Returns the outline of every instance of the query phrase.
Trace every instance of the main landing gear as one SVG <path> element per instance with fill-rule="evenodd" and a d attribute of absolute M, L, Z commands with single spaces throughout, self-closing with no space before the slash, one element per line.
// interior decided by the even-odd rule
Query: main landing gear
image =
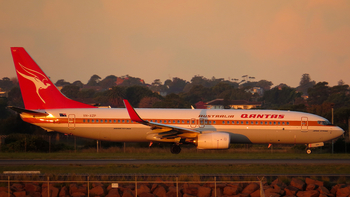
<path fill-rule="evenodd" d="M 172 144 L 170 148 L 172 154 L 179 154 L 181 151 L 181 147 L 180 146 L 176 144 Z"/>

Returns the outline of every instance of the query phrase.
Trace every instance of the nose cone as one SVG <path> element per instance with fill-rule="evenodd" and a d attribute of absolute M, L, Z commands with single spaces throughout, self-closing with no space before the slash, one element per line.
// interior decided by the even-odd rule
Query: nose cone
<path fill-rule="evenodd" d="M 331 131 L 332 138 L 336 138 L 344 134 L 344 130 L 337 126 L 335 126 Z"/>

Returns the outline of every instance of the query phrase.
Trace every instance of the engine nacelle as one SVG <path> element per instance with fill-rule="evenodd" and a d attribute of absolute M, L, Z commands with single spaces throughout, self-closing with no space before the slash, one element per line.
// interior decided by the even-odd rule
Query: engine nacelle
<path fill-rule="evenodd" d="M 198 150 L 199 149 L 228 149 L 230 145 L 230 137 L 228 133 L 218 132 L 208 133 L 200 134 L 198 137 L 196 142 Z"/>

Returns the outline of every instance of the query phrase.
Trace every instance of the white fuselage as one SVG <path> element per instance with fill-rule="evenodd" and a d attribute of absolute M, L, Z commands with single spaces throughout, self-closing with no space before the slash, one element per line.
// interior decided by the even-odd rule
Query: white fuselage
<path fill-rule="evenodd" d="M 319 116 L 307 113 L 287 111 L 265 110 L 215 110 L 193 109 L 144 109 L 140 108 L 135 110 L 143 120 L 155 122 L 163 124 L 192 129 L 205 133 L 210 132 L 224 132 L 229 133 L 231 143 L 266 143 L 273 144 L 277 143 L 284 144 L 307 144 L 327 141 L 342 135 L 344 131 L 337 126 L 324 124 L 327 120 Z M 131 121 L 127 110 L 123 108 L 94 108 L 92 109 L 45 109 L 49 116 L 35 117 L 28 114 L 21 114 L 23 120 L 47 129 L 82 137 L 101 140 L 124 142 L 145 142 L 152 141 L 149 136 L 151 131 L 150 127 Z"/>

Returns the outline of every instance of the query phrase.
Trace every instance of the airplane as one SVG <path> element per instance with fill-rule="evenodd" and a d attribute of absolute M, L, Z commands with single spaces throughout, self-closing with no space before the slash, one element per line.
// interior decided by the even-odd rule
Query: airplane
<path fill-rule="evenodd" d="M 313 147 L 323 146 L 325 142 L 341 136 L 345 132 L 339 127 L 331 124 L 327 119 L 313 114 L 293 111 L 271 110 L 239 110 L 217 109 L 159 109 L 133 108 L 128 101 L 124 100 L 125 108 L 100 108 L 72 100 L 63 95 L 30 56 L 23 47 L 11 47 L 12 54 L 25 108 L 9 106 L 9 108 L 19 113 L 23 121 L 39 126 L 48 131 L 56 131 L 81 137 L 107 141 L 126 142 L 165 142 L 171 144 L 171 153 L 176 154 L 181 152 L 181 144 L 193 144 L 199 149 L 228 149 L 231 143 L 252 144 L 307 144 L 307 153 L 310 154 Z"/>

